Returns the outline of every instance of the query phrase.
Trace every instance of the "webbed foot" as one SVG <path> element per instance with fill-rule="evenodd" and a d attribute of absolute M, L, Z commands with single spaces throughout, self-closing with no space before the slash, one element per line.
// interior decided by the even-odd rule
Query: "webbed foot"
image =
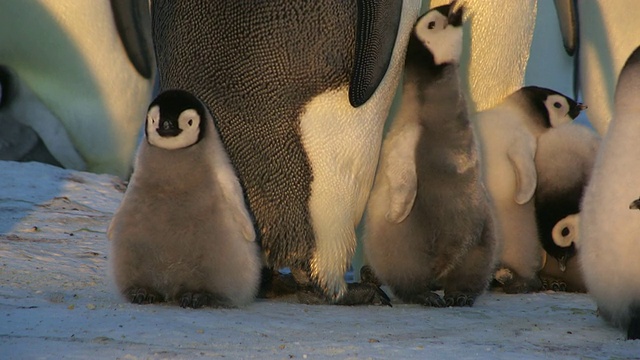
<path fill-rule="evenodd" d="M 542 290 L 550 290 L 558 292 L 566 292 L 567 290 L 567 286 L 566 282 L 562 281 L 563 280 L 547 277 L 543 277 L 542 280 Z"/>
<path fill-rule="evenodd" d="M 163 297 L 158 293 L 154 291 L 143 288 L 131 288 L 127 290 L 126 289 L 125 294 L 126 298 L 132 303 L 137 304 L 151 304 L 164 301 Z"/>
<path fill-rule="evenodd" d="M 446 306 L 469 307 L 473 306 L 477 295 L 467 294 L 460 292 L 455 292 L 453 293 L 445 293 L 444 299 Z"/>
<path fill-rule="evenodd" d="M 396 296 L 401 299 L 404 303 L 415 304 L 419 304 L 425 306 L 438 308 L 442 308 L 447 306 L 446 302 L 441 296 L 434 292 L 426 290 L 426 291 L 406 293 L 399 291 L 395 291 Z"/>
<path fill-rule="evenodd" d="M 542 290 L 542 281 L 536 276 L 530 279 L 522 277 L 510 269 L 506 268 L 501 268 L 496 273 L 495 278 L 502 286 L 504 292 L 508 294 L 514 294 L 536 292 Z"/>
<path fill-rule="evenodd" d="M 360 272 L 361 283 L 367 283 L 374 284 L 378 286 L 381 286 L 381 282 L 377 277 L 371 266 L 367 265 L 365 265 L 361 267 Z"/>
<path fill-rule="evenodd" d="M 346 293 L 338 301 L 332 302 L 318 290 L 309 286 L 299 287 L 297 294 L 299 302 L 303 304 L 317 305 L 322 304 L 331 304 L 351 306 L 360 305 L 392 306 L 390 299 L 386 293 L 375 284 L 367 283 L 349 283 Z"/>
<path fill-rule="evenodd" d="M 292 274 L 283 274 L 276 270 L 275 271 L 267 268 L 262 269 L 262 277 L 259 292 L 257 296 L 259 298 L 270 299 L 296 294 L 297 290 L 297 284 Z"/>
<path fill-rule="evenodd" d="M 178 298 L 179 305 L 183 308 L 192 308 L 196 309 L 204 306 L 208 306 L 212 304 L 213 297 L 209 294 L 205 292 L 200 293 L 192 292 L 186 292 L 181 295 Z"/>
<path fill-rule="evenodd" d="M 335 304 L 342 305 L 346 305 L 350 306 L 357 305 L 361 305 L 392 306 L 389 296 L 375 283 L 363 282 L 361 283 L 349 283 L 348 286 L 347 293 Z"/>

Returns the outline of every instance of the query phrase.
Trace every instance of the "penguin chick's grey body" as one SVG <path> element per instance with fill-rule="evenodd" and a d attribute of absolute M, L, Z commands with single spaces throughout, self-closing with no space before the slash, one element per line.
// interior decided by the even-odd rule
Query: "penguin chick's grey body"
<path fill-rule="evenodd" d="M 151 104 L 146 120 L 145 137 L 138 150 L 134 172 L 122 202 L 111 223 L 108 233 L 111 243 L 112 268 L 118 290 L 132 302 L 177 301 L 184 307 L 199 307 L 205 305 L 237 306 L 249 303 L 257 292 L 260 274 L 260 263 L 253 225 L 245 204 L 241 188 L 214 126 L 211 116 L 202 103 L 189 93 L 177 90 L 162 92 Z"/>
<path fill-rule="evenodd" d="M 462 8 L 449 14 L 449 4 L 431 10 L 418 20 L 410 37 L 405 66 L 405 76 L 401 107 L 384 142 L 378 171 L 366 213 L 364 245 L 367 260 L 382 283 L 389 285 L 395 295 L 403 301 L 431 306 L 458 305 L 472 305 L 476 297 L 485 290 L 493 273 L 496 242 L 493 232 L 492 216 L 486 192 L 481 182 L 478 152 L 459 80 L 458 67 L 462 38 Z M 435 287 L 444 287 L 444 300 L 432 291 Z"/>
<path fill-rule="evenodd" d="M 637 199 L 640 186 L 640 168 L 637 163 L 640 158 L 640 148 L 636 142 L 640 133 L 640 47 L 630 55 L 620 74 L 615 95 L 614 116 L 602 141 L 581 207 L 578 254 L 584 278 L 588 291 L 595 299 L 601 314 L 613 324 L 626 330 L 629 339 L 640 339 L 640 215 L 637 210 L 630 209 L 630 203 Z"/>
<path fill-rule="evenodd" d="M 538 235 L 533 197 L 537 186 L 537 175 L 534 161 L 539 137 L 549 129 L 572 121 L 585 106 L 551 89 L 530 86 L 526 86 L 509 95 L 503 102 L 495 107 L 476 114 L 474 122 L 478 134 L 482 156 L 483 178 L 491 197 L 496 216 L 496 229 L 497 237 L 501 242 L 500 264 L 506 271 L 499 272 L 510 276 L 497 275 L 496 279 L 503 284 L 504 292 L 513 293 L 536 291 L 543 286 L 536 273 L 543 267 L 544 253 Z"/>

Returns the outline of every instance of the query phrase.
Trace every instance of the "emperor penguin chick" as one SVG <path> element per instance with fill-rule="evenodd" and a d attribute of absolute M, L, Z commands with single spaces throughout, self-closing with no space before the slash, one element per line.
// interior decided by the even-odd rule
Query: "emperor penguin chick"
<path fill-rule="evenodd" d="M 405 77 L 401 107 L 383 144 L 379 167 L 366 212 L 364 245 L 365 253 L 371 267 L 381 282 L 387 284 L 398 298 L 405 302 L 438 307 L 447 305 L 458 306 L 471 306 L 478 295 L 484 292 L 492 276 L 496 243 L 493 232 L 492 216 L 487 195 L 481 181 L 478 152 L 459 79 L 458 68 L 462 39 L 462 7 L 445 5 L 431 10 L 418 19 L 410 37 L 405 64 Z M 432 291 L 436 288 L 444 288 L 444 299 Z"/>
<path fill-rule="evenodd" d="M 139 146 L 134 171 L 122 202 L 109 227 L 108 236 L 111 241 L 112 270 L 118 290 L 129 300 L 135 303 L 150 303 L 158 301 L 176 301 L 183 307 L 220 306 L 236 306 L 248 304 L 257 293 L 260 275 L 260 262 L 253 224 L 244 201 L 242 190 L 215 128 L 212 117 L 204 105 L 190 93 L 180 90 L 169 90 L 162 93 L 150 104 L 146 120 L 145 138 Z"/>
<path fill-rule="evenodd" d="M 534 161 L 539 137 L 549 129 L 572 121 L 585 106 L 551 89 L 532 86 L 526 86 L 508 96 L 502 103 L 495 107 L 476 114 L 474 121 L 479 137 L 482 156 L 483 178 L 491 197 L 495 209 L 497 238 L 501 241 L 500 269 L 496 275 L 496 280 L 502 284 L 506 293 L 520 293 L 540 290 L 542 284 L 537 274 L 543 266 L 544 253 L 538 235 L 533 197 L 537 186 L 537 175 Z"/>
<path fill-rule="evenodd" d="M 550 129 L 539 137 L 535 159 L 535 163 L 537 175 L 537 185 L 535 195 L 535 210 L 540 242 L 548 256 L 545 265 L 540 274 L 543 279 L 548 277 L 546 269 L 558 267 L 561 272 L 552 278 L 565 282 L 568 290 L 572 288 L 584 288 L 581 279 L 566 277 L 570 272 L 579 275 L 579 270 L 567 272 L 568 262 L 576 253 L 577 231 L 577 225 L 571 216 L 579 213 L 580 203 L 594 164 L 600 140 L 596 132 L 582 125 L 574 123 L 568 123 L 555 128 Z M 557 264 L 547 264 L 554 260 Z M 577 262 L 573 261 L 571 265 L 576 266 Z"/>
<path fill-rule="evenodd" d="M 604 318 L 625 330 L 629 339 L 640 339 L 640 214 L 629 205 L 637 198 L 640 187 L 640 168 L 637 163 L 640 158 L 640 148 L 636 145 L 640 129 L 640 48 L 637 48 L 628 59 L 620 74 L 615 94 L 614 115 L 607 132 L 603 138 L 581 206 L 578 255 L 588 292 L 594 297 Z"/>

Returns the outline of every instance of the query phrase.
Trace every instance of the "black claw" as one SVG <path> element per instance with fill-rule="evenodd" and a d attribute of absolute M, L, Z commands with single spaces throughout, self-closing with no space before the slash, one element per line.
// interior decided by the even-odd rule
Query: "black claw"
<path fill-rule="evenodd" d="M 196 309 L 201 308 L 210 304 L 211 297 L 206 293 L 200 293 L 184 292 L 180 297 L 179 301 L 179 305 L 183 308 L 191 308 Z"/>
<path fill-rule="evenodd" d="M 567 283 L 562 280 L 557 279 L 553 278 L 548 278 L 546 277 L 542 279 L 542 290 L 550 290 L 558 292 L 566 292 L 567 290 Z"/>
<path fill-rule="evenodd" d="M 138 304 L 151 304 L 161 300 L 161 297 L 157 294 L 144 288 L 131 288 L 126 294 L 131 303 Z"/>
<path fill-rule="evenodd" d="M 432 292 L 429 292 L 424 298 L 423 302 L 422 303 L 423 305 L 432 307 L 441 308 L 448 306 L 447 301 L 441 297 L 437 294 Z"/>
<path fill-rule="evenodd" d="M 181 295 L 179 302 L 180 307 L 185 308 L 189 307 L 191 306 L 192 298 L 192 294 L 187 292 Z"/>
<path fill-rule="evenodd" d="M 472 295 L 465 294 L 459 293 L 458 294 L 454 293 L 455 294 L 448 294 L 444 296 L 447 306 L 452 306 L 463 307 L 467 306 L 470 307 L 474 304 L 476 296 Z"/>

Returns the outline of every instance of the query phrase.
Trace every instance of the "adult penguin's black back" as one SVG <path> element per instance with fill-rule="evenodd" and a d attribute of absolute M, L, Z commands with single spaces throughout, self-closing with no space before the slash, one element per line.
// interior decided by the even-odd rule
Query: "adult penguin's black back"
<path fill-rule="evenodd" d="M 347 288 L 343 277 L 355 247 L 354 229 L 361 217 L 374 174 L 384 121 L 397 83 L 409 28 L 417 16 L 420 1 L 378 1 L 313 0 L 303 1 L 194 1 L 154 1 L 152 5 L 153 36 L 159 71 L 161 89 L 181 88 L 196 94 L 211 110 L 232 162 L 236 168 L 247 197 L 269 265 L 275 268 L 287 266 L 305 275 L 331 299 L 336 300 L 343 296 Z"/>

